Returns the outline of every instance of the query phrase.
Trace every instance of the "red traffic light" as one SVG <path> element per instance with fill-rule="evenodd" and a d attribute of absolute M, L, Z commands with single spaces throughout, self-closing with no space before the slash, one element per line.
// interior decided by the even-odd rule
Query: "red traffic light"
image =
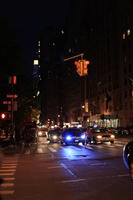
<path fill-rule="evenodd" d="M 5 119 L 6 118 L 6 114 L 5 113 L 1 113 L 1 119 Z"/>

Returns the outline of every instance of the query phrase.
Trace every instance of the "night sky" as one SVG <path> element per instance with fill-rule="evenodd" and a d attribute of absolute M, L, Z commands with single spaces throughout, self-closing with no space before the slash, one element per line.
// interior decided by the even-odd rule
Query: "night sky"
<path fill-rule="evenodd" d="M 44 0 L 32 1 L 32 4 L 30 1 L 26 0 L 20 1 L 16 0 L 12 1 L 8 0 L 7 1 L 3 1 L 1 2 L 0 11 L 0 16 L 10 17 L 14 22 L 17 28 L 17 35 L 19 39 L 21 45 L 24 50 L 25 64 L 26 73 L 31 73 L 32 64 L 34 57 L 35 49 L 36 45 L 39 35 L 41 29 L 49 25 L 63 25 L 65 21 L 66 17 L 68 13 L 69 4 L 69 0 L 50 0 L 48 1 Z"/>

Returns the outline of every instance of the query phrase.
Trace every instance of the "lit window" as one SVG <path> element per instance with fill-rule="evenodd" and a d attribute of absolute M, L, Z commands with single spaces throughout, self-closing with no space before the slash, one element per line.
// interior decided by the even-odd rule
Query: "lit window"
<path fill-rule="evenodd" d="M 129 36 L 131 33 L 130 29 L 127 30 L 127 35 Z"/>
<path fill-rule="evenodd" d="M 64 30 L 61 30 L 61 33 L 64 34 Z"/>
<path fill-rule="evenodd" d="M 39 96 L 40 92 L 41 91 L 37 91 L 37 96 Z"/>
<path fill-rule="evenodd" d="M 39 63 L 39 61 L 38 60 L 34 60 L 34 65 L 38 65 Z"/>
<path fill-rule="evenodd" d="M 126 36 L 124 32 L 123 34 L 123 38 L 124 40 Z"/>
<path fill-rule="evenodd" d="M 38 46 L 40 46 L 40 41 L 38 41 Z"/>
<path fill-rule="evenodd" d="M 55 45 L 54 41 L 52 45 L 55 46 Z"/>
<path fill-rule="evenodd" d="M 70 47 L 68 51 L 70 54 L 72 51 Z"/>
<path fill-rule="evenodd" d="M 40 53 L 40 49 L 38 49 L 38 53 Z"/>

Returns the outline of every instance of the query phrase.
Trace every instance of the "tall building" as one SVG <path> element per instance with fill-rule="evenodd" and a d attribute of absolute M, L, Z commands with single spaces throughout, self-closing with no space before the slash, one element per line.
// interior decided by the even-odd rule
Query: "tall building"
<path fill-rule="evenodd" d="M 63 106 L 62 104 L 63 100 L 62 89 L 63 91 L 62 84 L 62 52 L 64 47 L 63 46 L 65 38 L 65 33 L 63 28 L 61 27 L 62 28 L 47 27 L 41 32 L 40 43 L 41 41 L 40 52 L 40 68 L 42 80 L 41 83 L 41 121 L 46 123 L 50 120 L 55 122 L 53 123 L 57 123 L 60 119 L 57 118 L 63 118 Z"/>
<path fill-rule="evenodd" d="M 88 68 L 87 89 L 88 109 L 88 121 L 90 125 L 94 123 L 98 123 L 102 126 L 113 127 L 121 126 L 125 127 L 133 125 L 133 116 L 132 112 L 133 106 L 132 80 L 133 60 L 131 55 L 133 46 L 132 39 L 132 28 L 133 16 L 131 8 L 133 3 L 130 1 L 124 2 L 126 1 L 113 0 L 109 2 L 105 0 L 99 1 L 90 0 L 89 2 L 87 1 L 82 2 L 76 1 L 71 1 L 73 5 L 71 8 L 70 16 L 68 21 L 69 33 L 69 40 L 68 44 L 72 46 L 71 50 L 75 53 L 83 52 L 90 61 L 90 64 Z"/>
<path fill-rule="evenodd" d="M 21 63 L 21 51 L 20 46 L 17 39 L 16 33 L 16 29 L 13 22 L 10 18 L 6 17 L 0 17 L 0 24 L 1 28 L 0 35 L 0 75 L 0 111 L 2 110 L 6 111 L 7 110 L 5 106 L 3 104 L 3 100 L 6 100 L 6 95 L 12 92 L 10 89 L 8 82 L 8 80 L 9 76 L 16 75 L 17 75 L 20 73 Z"/>

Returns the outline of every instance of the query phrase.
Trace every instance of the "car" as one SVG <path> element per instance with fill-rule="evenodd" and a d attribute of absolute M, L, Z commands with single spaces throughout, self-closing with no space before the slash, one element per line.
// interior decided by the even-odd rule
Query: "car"
<path fill-rule="evenodd" d="M 62 133 L 61 129 L 57 128 L 58 129 L 49 130 L 47 136 L 47 140 L 51 143 L 58 143 L 61 139 L 61 133 Z"/>
<path fill-rule="evenodd" d="M 37 136 L 40 137 L 46 137 L 48 132 L 48 129 L 46 128 L 38 128 L 37 131 Z"/>
<path fill-rule="evenodd" d="M 124 147 L 123 150 L 123 159 L 124 163 L 130 174 L 131 180 L 133 180 L 133 141 L 128 142 Z"/>
<path fill-rule="evenodd" d="M 99 143 L 107 142 L 114 143 L 115 137 L 115 135 L 110 131 L 104 128 L 94 128 L 90 130 L 90 133 L 88 137 L 88 141 L 91 141 L 89 142 L 94 141 L 92 142 L 96 144 Z"/>
<path fill-rule="evenodd" d="M 71 144 L 75 144 L 82 143 L 84 145 L 86 141 L 86 135 L 81 129 L 77 128 L 68 128 L 64 130 L 62 134 L 61 144 L 65 144 L 66 145 Z"/>

